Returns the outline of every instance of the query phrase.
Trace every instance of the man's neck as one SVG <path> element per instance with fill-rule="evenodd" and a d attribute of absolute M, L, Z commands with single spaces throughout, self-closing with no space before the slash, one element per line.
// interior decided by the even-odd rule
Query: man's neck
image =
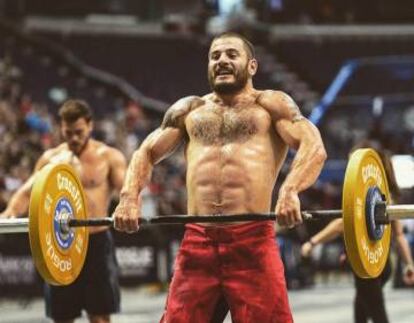
<path fill-rule="evenodd" d="M 76 157 L 80 158 L 82 154 L 86 152 L 89 147 L 90 147 L 92 139 L 88 139 L 85 144 L 79 151 L 80 152 L 76 152 L 72 151 L 73 153 Z"/>
<path fill-rule="evenodd" d="M 230 94 L 222 94 L 215 92 L 214 93 L 214 94 L 216 98 L 216 102 L 220 104 L 220 103 L 228 106 L 235 106 L 245 101 L 247 101 L 254 95 L 256 91 L 255 90 L 252 86 L 246 86 L 241 90 L 237 92 Z"/>

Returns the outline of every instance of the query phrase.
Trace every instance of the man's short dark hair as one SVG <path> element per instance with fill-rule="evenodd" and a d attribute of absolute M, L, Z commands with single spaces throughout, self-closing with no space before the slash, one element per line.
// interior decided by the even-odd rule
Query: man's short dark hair
<path fill-rule="evenodd" d="M 69 123 L 75 122 L 79 119 L 84 118 L 87 122 L 91 121 L 92 117 L 92 112 L 88 103 L 82 100 L 71 99 L 64 102 L 64 103 L 59 110 L 59 114 L 60 120 Z"/>
<path fill-rule="evenodd" d="M 216 40 L 218 39 L 225 38 L 236 38 L 240 39 L 243 43 L 245 49 L 248 55 L 249 59 L 251 59 L 255 58 L 255 50 L 253 44 L 245 37 L 240 34 L 233 32 L 225 32 L 218 35 L 213 38 L 212 43 Z"/>

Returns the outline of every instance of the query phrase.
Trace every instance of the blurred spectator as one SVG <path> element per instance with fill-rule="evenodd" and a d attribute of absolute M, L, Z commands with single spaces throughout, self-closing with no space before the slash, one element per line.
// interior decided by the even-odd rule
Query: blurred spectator
<path fill-rule="evenodd" d="M 22 86 L 24 75 L 18 67 L 14 66 L 10 57 L 5 57 L 0 65 L 0 210 L 4 208 L 12 193 L 27 179 L 41 153 L 59 141 L 59 137 L 54 116 L 50 113 L 49 108 L 46 104 L 33 101 Z M 144 201 L 145 216 L 149 217 L 160 214 L 186 214 L 186 200 L 183 150 L 174 157 L 161 163 L 159 167 L 143 197 Z M 96 121 L 96 129 L 94 135 L 111 145 L 117 146 L 129 158 L 143 140 L 159 121 L 148 117 L 138 103 L 129 102 L 124 109 L 117 109 L 116 113 L 107 115 L 102 119 Z"/>

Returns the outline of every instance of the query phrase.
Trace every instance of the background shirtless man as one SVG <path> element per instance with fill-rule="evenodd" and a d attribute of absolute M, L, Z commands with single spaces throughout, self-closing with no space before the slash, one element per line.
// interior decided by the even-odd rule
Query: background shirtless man
<path fill-rule="evenodd" d="M 7 218 L 25 215 L 28 211 L 31 188 L 37 171 L 47 164 L 52 163 L 69 163 L 76 169 L 86 193 L 88 218 L 106 216 L 113 189 L 117 191 L 121 189 L 126 169 L 126 160 L 120 151 L 90 138 L 93 128 L 91 111 L 87 103 L 79 100 L 69 100 L 64 103 L 59 112 L 61 120 L 61 133 L 65 142 L 55 148 L 45 151 L 36 164 L 33 174 L 12 197 L 5 211 L 0 214 L 2 218 Z M 47 286 L 45 294 L 47 315 L 57 322 L 70 322 L 80 315 L 82 309 L 87 310 L 91 323 L 110 322 L 109 314 L 119 311 L 119 304 L 120 300 L 117 268 L 112 237 L 107 227 L 91 227 L 88 251 L 84 267 L 79 277 L 73 284 L 63 287 Z"/>
<path fill-rule="evenodd" d="M 327 156 L 318 130 L 302 116 L 294 101 L 287 94 L 277 91 L 261 91 L 254 89 L 252 79 L 258 68 L 253 47 L 247 40 L 236 34 L 227 33 L 214 38 L 209 51 L 208 78 L 213 92 L 203 97 L 186 97 L 173 104 L 166 113 L 161 127 L 149 135 L 132 157 L 121 193 L 121 198 L 115 212 L 115 228 L 128 232 L 137 231 L 141 202 L 139 194 L 149 181 L 154 165 L 173 152 L 184 141 L 187 166 L 186 182 L 188 194 L 188 213 L 193 215 L 249 213 L 270 212 L 273 189 L 289 147 L 297 150 L 288 175 L 280 189 L 275 210 L 279 224 L 290 226 L 301 223 L 299 193 L 312 185 L 317 178 Z M 186 232 L 176 259 L 174 274 L 162 322 L 210 322 L 219 298 L 225 296 L 234 322 L 291 322 L 292 318 L 288 302 L 283 267 L 274 239 L 275 235 L 272 221 L 220 225 L 186 225 Z"/>

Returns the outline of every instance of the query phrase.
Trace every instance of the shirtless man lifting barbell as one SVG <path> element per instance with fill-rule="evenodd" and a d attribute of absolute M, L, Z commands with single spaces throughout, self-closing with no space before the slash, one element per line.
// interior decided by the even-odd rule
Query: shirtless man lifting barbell
<path fill-rule="evenodd" d="M 78 100 L 67 100 L 59 110 L 61 133 L 65 142 L 54 148 L 45 151 L 37 162 L 33 174 L 13 195 L 6 209 L 0 214 L 1 218 L 10 218 L 27 215 L 32 185 L 37 171 L 47 164 L 54 164 L 67 163 L 73 166 L 82 183 L 87 201 L 86 212 L 88 217 L 103 216 L 107 213 L 113 190 L 119 192 L 122 186 L 126 169 L 126 160 L 120 151 L 91 138 L 93 127 L 91 110 L 86 102 Z M 119 311 L 120 295 L 118 281 L 118 273 L 112 237 L 107 226 L 89 228 L 90 237 L 87 256 L 81 274 L 73 284 L 66 286 L 55 286 L 47 285 L 45 295 L 47 315 L 57 322 L 71 322 L 80 315 L 83 309 L 87 311 L 91 323 L 101 323 L 110 321 L 110 314 Z"/>
<path fill-rule="evenodd" d="M 138 230 L 141 204 L 140 193 L 149 181 L 154 165 L 172 153 L 184 141 L 187 166 L 186 182 L 188 195 L 188 214 L 196 215 L 270 212 L 273 188 L 289 147 L 297 150 L 290 171 L 279 192 L 275 212 L 280 225 L 292 226 L 302 222 L 298 194 L 315 182 L 325 161 L 326 154 L 318 129 L 302 116 L 297 106 L 289 96 L 279 91 L 261 91 L 254 89 L 252 81 L 258 66 L 252 45 L 238 34 L 228 33 L 216 37 L 211 44 L 208 59 L 208 79 L 213 92 L 203 97 L 186 97 L 173 104 L 166 113 L 162 125 L 149 136 L 134 154 L 128 169 L 119 204 L 114 214 L 115 228 L 129 233 Z M 184 238 L 176 260 L 174 274 L 162 322 L 210 322 L 219 298 L 225 295 L 234 322 L 293 322 L 288 302 L 283 266 L 274 239 L 275 235 L 272 221 L 217 225 L 187 224 Z"/>

